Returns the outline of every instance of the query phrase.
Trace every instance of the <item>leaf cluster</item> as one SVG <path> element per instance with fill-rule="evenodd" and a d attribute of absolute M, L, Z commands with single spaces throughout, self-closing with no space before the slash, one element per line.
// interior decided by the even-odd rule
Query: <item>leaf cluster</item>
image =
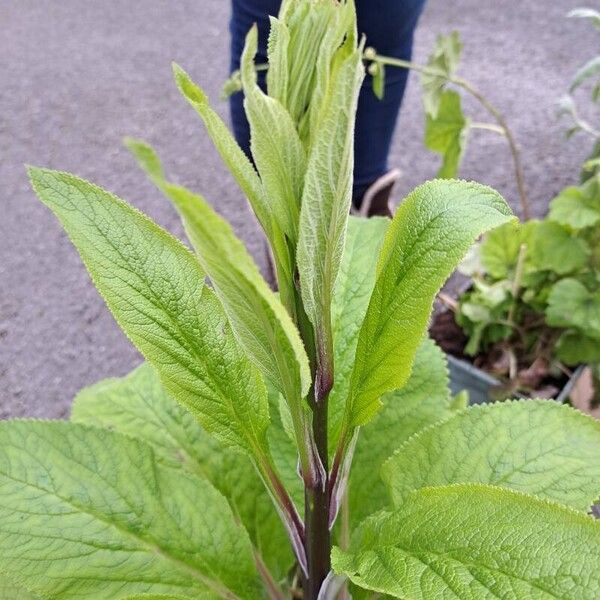
<path fill-rule="evenodd" d="M 204 121 L 207 132 L 257 215 L 274 256 L 279 294 L 272 291 L 235 233 L 203 197 L 168 180 L 155 151 L 139 139 L 127 142 L 139 163 L 180 214 L 194 252 L 115 195 L 68 173 L 37 168 L 28 170 L 36 193 L 62 224 L 119 325 L 144 356 L 146 362 L 124 378 L 103 381 L 79 393 L 69 422 L 22 420 L 0 422 L 0 598 L 32 600 L 243 600 L 296 598 L 334 600 L 339 594 L 368 599 L 374 593 L 399 598 L 534 598 L 593 599 L 600 593 L 600 525 L 586 514 L 598 496 L 600 425 L 572 409 L 545 401 L 515 402 L 479 408 L 460 408 L 449 396 L 447 367 L 442 353 L 425 335 L 435 295 L 476 238 L 488 230 L 512 222 L 511 211 L 497 192 L 478 184 L 452 180 L 423 183 L 405 199 L 393 220 L 349 218 L 354 118 L 363 69 L 353 4 L 327 0 L 286 0 L 271 27 L 267 93 L 256 84 L 256 29 L 249 31 L 240 74 L 252 136 L 252 163 L 242 152 L 200 88 L 177 66 L 173 69 L 178 88 Z"/>

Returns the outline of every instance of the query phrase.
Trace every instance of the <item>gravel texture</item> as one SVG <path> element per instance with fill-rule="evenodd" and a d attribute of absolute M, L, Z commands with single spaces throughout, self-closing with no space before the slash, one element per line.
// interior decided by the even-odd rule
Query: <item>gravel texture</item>
<path fill-rule="evenodd" d="M 119 330 L 91 284 L 79 258 L 52 215 L 33 197 L 23 168 L 24 162 L 75 172 L 129 200 L 175 234 L 183 235 L 176 214 L 136 167 L 120 142 L 125 135 L 144 137 L 156 146 L 173 178 L 204 193 L 233 224 L 264 268 L 264 251 L 260 235 L 231 177 L 227 175 L 194 113 L 179 96 L 171 80 L 170 60 L 177 60 L 216 98 L 227 66 L 229 2 L 222 0 L 147 0 L 138 3 L 127 0 L 5 0 L 0 3 L 0 381 L 0 416 L 65 417 L 76 390 L 101 378 L 125 374 L 141 359 Z M 417 32 L 415 59 L 425 58 L 437 33 L 457 29 L 462 33 L 465 46 L 462 74 L 478 84 L 509 118 L 522 148 L 529 190 L 537 214 L 545 212 L 549 198 L 573 179 L 589 145 L 579 137 L 566 144 L 555 118 L 555 99 L 565 90 L 576 67 L 597 50 L 597 38 L 589 25 L 563 17 L 580 2 L 563 0 L 542 1 L 430 0 Z M 412 75 L 390 162 L 404 171 L 398 197 L 435 173 L 437 160 L 421 147 L 423 120 L 416 77 Z M 504 141 L 488 132 L 474 132 L 462 175 L 496 186 L 514 206 L 516 194 Z M 226 115 L 226 105 L 217 101 L 218 111 Z"/>

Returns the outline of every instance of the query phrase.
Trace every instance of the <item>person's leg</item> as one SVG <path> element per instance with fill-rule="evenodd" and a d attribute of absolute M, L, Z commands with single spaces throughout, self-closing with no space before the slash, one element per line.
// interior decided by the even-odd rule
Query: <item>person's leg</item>
<path fill-rule="evenodd" d="M 395 126 L 406 86 L 408 70 L 388 67 L 386 73 L 384 98 L 380 101 L 372 92 L 372 77 L 367 74 L 359 97 L 355 136 L 355 162 L 353 199 L 357 207 L 369 186 L 388 171 L 388 156 Z M 410 60 L 412 52 L 413 34 L 426 0 L 356 0 L 358 31 L 366 36 L 366 45 L 374 47 L 380 54 Z"/>
<path fill-rule="evenodd" d="M 279 11 L 281 0 L 232 0 L 232 13 L 230 23 L 231 44 L 230 49 L 230 73 L 240 68 L 240 60 L 244 45 L 246 35 L 254 23 L 258 25 L 259 35 L 258 51 L 256 60 L 258 64 L 267 62 L 267 44 L 269 29 L 269 15 L 277 15 Z M 234 135 L 239 144 L 246 154 L 250 157 L 250 135 L 249 126 L 243 108 L 243 93 L 235 93 L 230 98 L 230 111 Z M 265 75 L 263 71 L 259 75 L 259 84 L 264 85 Z"/>

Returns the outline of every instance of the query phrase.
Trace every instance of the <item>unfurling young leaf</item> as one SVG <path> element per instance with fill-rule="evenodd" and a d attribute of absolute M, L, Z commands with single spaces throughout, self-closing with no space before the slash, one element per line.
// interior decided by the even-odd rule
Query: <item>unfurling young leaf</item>
<path fill-rule="evenodd" d="M 600 550 L 600 522 L 566 507 L 530 496 L 496 487 L 470 484 L 425 488 L 410 494 L 403 505 L 393 512 L 381 512 L 366 520 L 347 552 L 334 548 L 332 558 L 334 572 L 348 576 L 358 586 L 398 598 L 416 600 L 477 600 L 497 598 L 515 598 L 577 600 L 595 600 L 600 593 L 600 572 L 597 567 Z"/>
<path fill-rule="evenodd" d="M 333 347 L 331 319 L 332 295 L 341 260 L 351 199 L 354 123 L 358 93 L 364 74 L 362 62 L 362 48 L 354 48 L 349 37 L 336 53 L 328 90 L 323 101 L 318 133 L 313 143 L 309 157 L 302 200 L 297 258 L 301 292 L 305 310 L 314 327 L 320 371 L 316 386 L 328 391 L 332 383 L 332 364 L 322 364 L 332 360 Z"/>
<path fill-rule="evenodd" d="M 79 178 L 61 172 L 31 168 L 30 174 L 34 188 L 39 197 L 58 217 L 80 254 L 93 280 L 121 327 L 156 369 L 166 389 L 200 421 L 205 429 L 227 444 L 255 456 L 263 446 L 269 418 L 266 391 L 260 376 L 239 347 L 214 293 L 203 284 L 204 273 L 193 255 L 178 241 L 139 212 L 111 194 Z M 223 356 L 227 356 L 228 368 L 223 370 Z"/>

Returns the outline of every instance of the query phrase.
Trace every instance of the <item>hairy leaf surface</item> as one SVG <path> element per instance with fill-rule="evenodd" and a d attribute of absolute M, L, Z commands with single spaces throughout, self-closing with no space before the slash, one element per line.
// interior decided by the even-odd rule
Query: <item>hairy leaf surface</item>
<path fill-rule="evenodd" d="M 393 512 L 376 514 L 365 522 L 348 552 L 334 548 L 332 558 L 335 572 L 344 574 L 360 586 L 399 598 L 415 600 L 489 600 L 501 598 L 505 600 L 595 600 L 600 593 L 600 572 L 597 567 L 600 553 L 600 522 L 566 507 L 509 490 L 483 485 L 458 485 L 423 489 L 413 493 L 402 507 Z"/>
<path fill-rule="evenodd" d="M 302 297 L 306 312 L 315 328 L 319 353 L 331 356 L 332 350 L 331 309 L 333 287 L 338 273 L 343 250 L 350 203 L 353 167 L 353 144 L 354 124 L 358 91 L 364 75 L 361 50 L 341 47 L 336 55 L 339 61 L 332 74 L 327 97 L 324 99 L 318 135 L 314 143 L 309 157 L 302 201 L 297 259 Z"/>
<path fill-rule="evenodd" d="M 490 188 L 477 184 L 454 180 L 428 182 L 416 188 L 401 204 L 387 232 L 377 265 L 377 279 L 365 318 L 360 331 L 347 408 L 347 418 L 350 424 L 360 425 L 369 421 L 381 405 L 379 398 L 386 392 L 402 387 L 408 379 L 416 350 L 425 334 L 435 295 L 477 237 L 487 230 L 511 220 L 510 209 L 500 195 Z"/>
<path fill-rule="evenodd" d="M 204 273 L 194 256 L 179 242 L 141 213 L 111 194 L 81 179 L 65 173 L 31 168 L 30 174 L 36 193 L 58 218 L 78 250 L 93 280 L 119 324 L 160 375 L 162 382 L 174 398 L 194 414 L 206 429 L 228 445 L 254 454 L 262 444 L 269 417 L 266 391 L 260 375 L 250 363 L 236 342 L 222 309 L 213 292 L 203 285 Z"/>
<path fill-rule="evenodd" d="M 369 514 L 389 505 L 390 496 L 380 476 L 381 467 L 394 451 L 415 434 L 425 427 L 449 417 L 453 414 L 450 403 L 448 367 L 443 353 L 430 339 L 425 338 L 417 350 L 411 375 L 404 388 L 386 394 L 383 399 L 384 406 L 374 419 L 361 430 L 353 461 L 349 485 L 349 513 L 351 525 L 355 526 Z"/>
<path fill-rule="evenodd" d="M 299 334 L 288 313 L 261 275 L 254 261 L 227 221 L 218 215 L 202 196 L 193 193 L 185 188 L 170 183 L 163 177 L 160 162 L 151 148 L 142 142 L 130 140 L 128 144 L 142 165 L 161 189 L 173 202 L 181 216 L 188 236 L 197 253 L 198 259 L 209 277 L 223 306 L 238 340 L 249 356 L 265 376 L 275 384 L 293 408 L 297 411 L 310 386 L 310 372 L 307 357 Z"/>
<path fill-rule="evenodd" d="M 159 461 L 207 479 L 226 497 L 234 513 L 248 531 L 252 542 L 277 579 L 284 577 L 293 562 L 286 534 L 269 496 L 250 460 L 242 454 L 227 449 L 204 431 L 193 417 L 167 394 L 150 364 L 143 364 L 125 377 L 105 380 L 82 390 L 76 397 L 72 411 L 73 421 L 118 431 L 151 444 Z M 293 457 L 297 455 L 292 447 Z"/>
<path fill-rule="evenodd" d="M 386 232 L 390 222 L 388 218 L 376 217 L 365 219 L 349 216 L 346 242 L 338 276 L 334 289 L 332 309 L 332 318 L 335 372 L 334 385 L 329 396 L 330 447 L 334 448 L 342 422 L 345 402 L 347 397 L 350 377 L 354 361 L 359 331 L 365 316 L 371 294 L 375 283 L 377 258 Z"/>
<path fill-rule="evenodd" d="M 209 591 L 221 598 L 255 600 L 260 593 L 249 540 L 244 530 L 236 523 L 224 497 L 204 480 L 156 463 L 154 453 L 150 446 L 123 435 L 105 430 L 62 422 L 13 421 L 0 423 L 0 569 L 15 574 L 43 598 L 67 600 L 112 600 L 139 593 L 172 594 L 193 597 Z"/>
<path fill-rule="evenodd" d="M 248 33 L 244 50 L 241 60 L 241 70 L 244 89 L 244 108 L 250 126 L 252 155 L 259 172 L 270 208 L 281 229 L 287 236 L 294 248 L 298 237 L 298 224 L 306 164 L 306 156 L 305 151 L 291 116 L 279 101 L 266 95 L 258 86 L 254 62 L 258 41 L 258 31 L 255 25 Z"/>
<path fill-rule="evenodd" d="M 402 445 L 383 467 L 382 475 L 390 489 L 394 503 L 398 506 L 408 499 L 413 489 L 457 483 L 479 483 L 507 487 L 561 503 L 587 513 L 600 494 L 600 423 L 575 410 L 552 401 L 529 400 L 517 402 L 508 402 L 472 407 L 419 433 Z"/>

